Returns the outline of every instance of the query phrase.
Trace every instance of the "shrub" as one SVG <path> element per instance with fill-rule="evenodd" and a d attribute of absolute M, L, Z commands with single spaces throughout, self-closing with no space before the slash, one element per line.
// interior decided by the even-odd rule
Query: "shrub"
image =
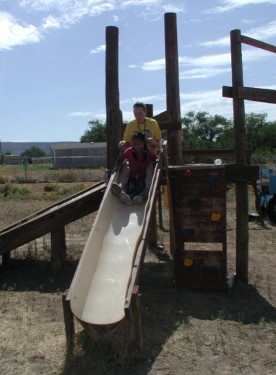
<path fill-rule="evenodd" d="M 49 184 L 45 184 L 43 190 L 43 191 L 48 192 L 57 192 L 59 189 L 58 185 L 54 184 L 53 184 L 47 183 Z"/>
<path fill-rule="evenodd" d="M 61 173 L 58 177 L 58 182 L 76 182 L 78 179 L 76 174 L 73 170 L 69 170 Z"/>
<path fill-rule="evenodd" d="M 30 193 L 29 189 L 25 187 L 20 187 L 14 186 L 10 184 L 6 184 L 1 187 L 0 188 L 0 194 L 1 194 L 6 198 L 11 196 L 15 197 L 14 196 L 18 195 L 22 197 L 22 196 L 24 197 Z"/>
<path fill-rule="evenodd" d="M 7 183 L 7 179 L 1 176 L 0 177 L 0 184 L 3 184 Z"/>

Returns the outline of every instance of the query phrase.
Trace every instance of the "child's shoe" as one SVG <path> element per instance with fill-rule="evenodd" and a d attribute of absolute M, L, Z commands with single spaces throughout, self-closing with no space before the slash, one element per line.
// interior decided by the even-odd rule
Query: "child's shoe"
<path fill-rule="evenodd" d="M 122 191 L 122 189 L 118 183 L 114 182 L 113 181 L 111 188 L 113 194 L 119 197 Z"/>
<path fill-rule="evenodd" d="M 127 205 L 132 205 L 132 203 L 131 199 L 128 194 L 124 191 L 122 190 L 119 196 L 119 197 L 121 201 L 122 202 Z"/>
<path fill-rule="evenodd" d="M 141 195 L 137 194 L 139 195 L 134 196 L 132 200 L 132 204 L 136 205 L 137 204 L 142 204 L 144 200 L 142 195 Z"/>

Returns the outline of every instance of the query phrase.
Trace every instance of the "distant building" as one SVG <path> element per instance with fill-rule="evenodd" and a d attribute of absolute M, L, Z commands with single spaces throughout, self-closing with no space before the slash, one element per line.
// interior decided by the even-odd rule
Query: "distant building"
<path fill-rule="evenodd" d="M 17 155 L 4 155 L 3 163 L 7 165 L 19 165 L 24 163 L 24 157 Z"/>
<path fill-rule="evenodd" d="M 52 158 L 50 157 L 27 157 L 16 155 L 4 155 L 3 162 L 4 164 L 9 165 L 20 165 L 25 163 L 30 164 L 51 164 L 52 162 Z"/>
<path fill-rule="evenodd" d="M 107 165 L 107 149 L 106 142 L 97 142 L 93 143 L 85 143 L 51 144 L 51 151 L 53 167 L 57 169 L 66 168 L 93 168 Z"/>

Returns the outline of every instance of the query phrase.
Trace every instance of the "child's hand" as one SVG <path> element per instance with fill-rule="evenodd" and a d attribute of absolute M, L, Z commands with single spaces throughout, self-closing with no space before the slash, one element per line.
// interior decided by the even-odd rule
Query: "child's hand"
<path fill-rule="evenodd" d="M 118 147 L 121 148 L 125 148 L 126 146 L 126 144 L 127 142 L 123 140 L 119 142 Z"/>

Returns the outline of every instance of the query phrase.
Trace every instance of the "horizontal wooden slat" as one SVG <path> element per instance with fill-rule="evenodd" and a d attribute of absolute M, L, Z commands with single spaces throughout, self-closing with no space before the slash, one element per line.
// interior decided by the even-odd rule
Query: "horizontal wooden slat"
<path fill-rule="evenodd" d="M 276 46 L 257 40 L 253 38 L 242 35 L 241 34 L 240 40 L 242 43 L 256 47 L 270 52 L 276 53 Z"/>
<path fill-rule="evenodd" d="M 251 181 L 258 180 L 259 176 L 259 167 L 254 165 L 250 166 L 225 165 L 226 174 L 226 178 L 228 182 L 236 182 Z"/>
<path fill-rule="evenodd" d="M 223 97 L 233 98 L 254 101 L 269 103 L 275 104 L 276 102 L 276 90 L 266 89 L 257 88 L 245 87 L 239 87 L 235 90 L 234 91 L 233 87 L 223 86 L 222 91 L 222 92 Z"/>

